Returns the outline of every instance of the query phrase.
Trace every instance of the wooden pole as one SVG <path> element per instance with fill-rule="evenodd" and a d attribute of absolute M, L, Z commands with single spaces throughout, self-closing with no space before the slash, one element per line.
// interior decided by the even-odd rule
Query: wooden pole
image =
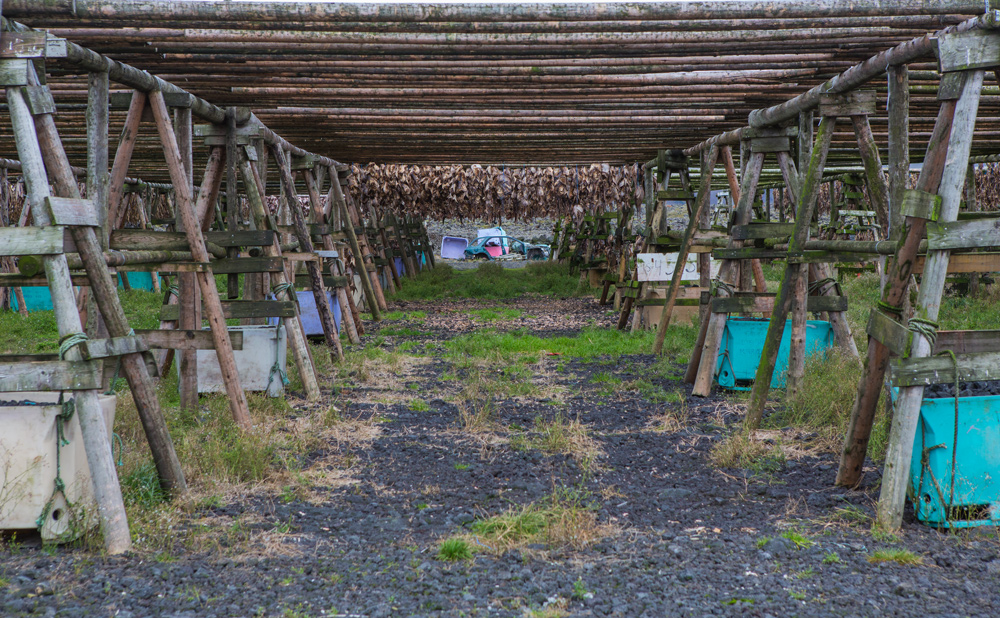
<path fill-rule="evenodd" d="M 111 224 L 111 228 L 106 231 L 120 227 L 126 210 L 123 205 L 125 196 L 124 187 L 125 180 L 138 135 L 138 128 L 141 121 L 147 98 L 145 93 L 138 91 L 134 91 L 125 122 L 119 140 L 111 173 L 108 192 L 108 220 Z"/>
<path fill-rule="evenodd" d="M 300 319 L 298 315 L 283 319 L 293 356 L 305 389 L 307 401 L 318 401 L 321 395 L 318 379 Z M 239 167 L 252 215 L 258 230 L 276 229 L 264 203 L 260 189 L 263 184 L 249 160 L 241 156 L 239 162 Z M 264 255 L 270 257 L 281 257 L 280 239 L 276 233 L 273 245 L 263 247 Z M 285 273 L 281 271 L 273 274 L 276 285 L 282 287 L 288 282 Z M 287 300 L 296 301 L 294 289 L 289 289 L 278 293 Z"/>
<path fill-rule="evenodd" d="M 96 390 L 74 391 L 73 396 L 93 485 L 106 551 L 111 554 L 119 554 L 130 550 L 131 542 L 127 517 L 111 454 L 110 441 Z M 42 204 L 50 194 L 48 178 L 35 131 L 33 119 L 20 87 L 7 87 L 6 98 L 16 144 L 26 184 L 28 198 L 33 204 L 35 221 L 42 226 L 52 224 Z M 60 337 L 84 332 L 76 306 L 70 274 L 64 254 L 45 256 L 45 268 Z M 64 358 L 70 361 L 83 361 L 80 349 L 74 345 L 65 353 Z"/>
<path fill-rule="evenodd" d="M 204 270 L 196 274 L 205 312 L 210 326 L 221 372 L 226 388 L 234 421 L 244 430 L 252 428 L 246 398 L 240 384 L 232 347 L 214 277 L 209 266 L 209 257 L 195 212 L 188 178 L 162 93 L 154 90 L 149 97 L 176 196 L 178 214 L 183 224 L 193 257 L 205 265 Z"/>
<path fill-rule="evenodd" d="M 707 212 L 711 189 L 712 175 L 718 159 L 719 149 L 713 146 L 703 157 L 703 165 L 701 169 L 700 186 L 693 211 L 690 216 L 689 223 L 679 250 L 678 256 L 671 283 L 668 289 L 655 340 L 653 350 L 654 354 L 661 355 L 667 327 L 681 287 L 684 270 L 692 243 L 703 219 L 703 214 Z"/>
<path fill-rule="evenodd" d="M 381 314 L 369 273 L 366 268 L 358 237 L 355 231 L 355 225 L 349 211 L 339 179 L 339 173 L 332 178 L 336 207 L 340 209 L 343 223 L 358 270 L 366 300 L 374 320 L 381 321 Z M 336 171 L 334 167 L 330 171 Z"/>
<path fill-rule="evenodd" d="M 867 361 L 858 388 L 858 393 L 854 403 L 835 484 L 848 487 L 855 487 L 860 480 L 870 434 L 889 361 L 890 351 L 878 340 L 869 336 Z M 900 232 L 902 243 L 889 267 L 889 282 L 883 290 L 882 299 L 883 306 L 899 308 L 907 292 L 913 267 L 921 241 L 926 229 L 926 220 L 915 217 L 905 217 Z M 929 193 L 937 193 L 945 165 L 956 106 L 955 100 L 944 100 L 941 105 L 932 135 L 930 139 L 916 188 Z M 895 319 L 901 319 L 901 313 L 893 311 Z"/>
<path fill-rule="evenodd" d="M 778 291 L 755 378 L 750 403 L 745 422 L 748 429 L 758 429 L 765 407 L 780 344 L 796 286 L 796 280 L 805 266 L 797 263 L 789 263 L 786 267 L 784 278 Z M 794 233 L 789 242 L 789 253 L 800 252 L 809 235 L 810 227 L 822 182 L 822 175 L 836 122 L 836 117 L 824 116 L 820 123 L 805 179 L 801 189 Z"/>
<path fill-rule="evenodd" d="M 908 387 L 900 387 L 890 432 L 877 513 L 877 524 L 884 529 L 897 530 L 901 524 L 910 475 L 913 447 L 924 391 L 923 385 Z M 983 69 L 965 73 L 965 82 L 955 111 L 953 125 L 947 149 L 947 157 L 938 192 L 941 198 L 940 222 L 956 221 L 960 206 L 984 75 Z M 937 321 L 949 263 L 950 251 L 928 251 L 917 299 L 916 317 L 933 322 Z M 933 344 L 923 333 L 913 331 L 910 358 L 931 357 Z"/>
<path fill-rule="evenodd" d="M 908 69 L 906 65 L 890 66 L 887 73 L 888 84 L 887 107 L 889 119 L 888 128 L 888 179 L 890 190 L 889 226 L 887 237 L 893 240 L 899 240 L 899 234 L 903 224 L 901 209 L 903 194 L 908 185 L 910 160 L 909 151 L 909 106 L 910 101 Z"/>
<path fill-rule="evenodd" d="M 878 221 L 883 231 L 889 229 L 890 191 L 883 171 L 878 149 L 871 131 L 867 115 L 852 115 L 851 119 L 865 171 L 869 196 L 876 212 Z"/>
<path fill-rule="evenodd" d="M 182 330 L 200 330 L 202 326 L 201 301 L 196 275 L 192 273 L 178 273 L 179 305 L 180 303 L 179 325 Z M 198 383 L 197 350 L 179 350 L 179 378 L 180 406 L 183 411 L 197 411 L 199 404 Z M 193 138 L 192 117 L 189 108 L 174 108 L 174 133 L 181 154 L 186 183 L 193 194 Z M 175 228 L 179 231 L 185 231 L 185 220 L 181 217 L 179 212 L 175 212 Z M 180 211 L 179 201 L 175 201 L 175 208 Z"/>
<path fill-rule="evenodd" d="M 343 360 L 343 350 L 333 320 L 332 313 L 322 279 L 322 272 L 317 261 L 306 261 L 306 269 L 311 281 L 311 287 L 314 295 L 316 307 L 333 362 L 338 363 Z M 287 201 L 299 244 L 299 251 L 306 253 L 314 253 L 310 232 L 298 203 L 294 181 L 289 163 L 282 149 L 272 147 L 272 154 L 277 165 L 283 190 Z"/>
<path fill-rule="evenodd" d="M 703 321 L 685 376 L 685 381 L 693 384 L 692 394 L 696 396 L 707 397 L 710 393 L 720 346 L 726 322 L 725 314 L 710 313 L 708 320 Z M 741 182 L 740 197 L 734 220 L 734 225 L 746 225 L 752 217 L 752 206 L 764 160 L 764 153 L 751 153 Z M 736 260 L 724 260 L 720 267 L 719 280 L 731 285 L 735 274 Z M 730 241 L 729 248 L 738 248 L 742 246 L 742 241 Z M 726 293 L 723 288 L 719 293 Z"/>
<path fill-rule="evenodd" d="M 108 123 L 109 75 L 105 72 L 91 72 L 88 76 L 88 100 L 86 117 L 87 131 L 87 157 L 86 178 L 87 196 L 94 204 L 99 225 L 98 240 L 102 249 L 107 249 L 110 230 L 108 223 L 108 192 L 109 188 L 108 149 Z M 79 291 L 87 296 L 85 325 L 88 336 L 101 337 L 107 332 L 93 296 L 86 287 Z"/>
<path fill-rule="evenodd" d="M 159 403 L 153 382 L 148 373 L 141 354 L 128 354 L 121 357 L 122 369 L 129 384 L 158 472 L 161 485 L 172 494 L 179 495 L 186 492 L 187 486 L 180 463 L 173 446 Z M 132 332 L 120 303 L 115 284 L 110 274 L 95 229 L 88 227 L 72 227 L 71 231 L 82 265 L 87 271 L 94 297 L 103 316 L 108 333 L 113 337 L 130 337 Z M 63 197 L 81 199 L 80 193 L 51 114 L 40 114 L 35 117 L 36 130 L 46 166 L 54 182 L 56 193 Z"/>

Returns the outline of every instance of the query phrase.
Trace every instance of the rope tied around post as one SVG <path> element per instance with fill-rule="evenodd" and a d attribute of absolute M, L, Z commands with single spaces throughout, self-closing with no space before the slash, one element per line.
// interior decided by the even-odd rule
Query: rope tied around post
<path fill-rule="evenodd" d="M 935 347 L 937 335 L 938 323 L 934 321 L 917 317 L 913 317 L 908 322 L 907 327 L 911 332 L 921 334 L 928 340 L 931 350 Z"/>
<path fill-rule="evenodd" d="M 886 312 L 891 312 L 897 316 L 901 316 L 903 312 L 903 308 L 900 306 L 895 306 L 881 300 L 876 300 L 876 307 Z"/>
<path fill-rule="evenodd" d="M 731 285 L 719 278 L 716 278 L 711 281 L 710 288 L 710 294 L 717 297 L 720 290 L 725 292 L 729 296 L 733 296 L 735 291 Z"/>
<path fill-rule="evenodd" d="M 74 506 L 69 500 L 65 492 L 66 486 L 61 476 L 61 449 L 71 443 L 65 436 L 65 424 L 71 420 L 75 412 L 75 401 L 71 398 L 66 400 L 61 390 L 57 404 L 60 408 L 60 412 L 56 416 L 56 469 L 53 492 L 44 506 L 40 515 L 36 520 L 36 526 L 40 531 L 50 514 L 57 495 L 62 494 L 68 511 Z M 60 358 L 63 352 L 60 351 Z"/>
<path fill-rule="evenodd" d="M 79 332 L 75 333 L 71 333 L 66 335 L 59 340 L 59 360 L 65 360 L 65 355 L 74 347 L 89 340 L 89 337 L 84 333 Z"/>
<path fill-rule="evenodd" d="M 826 278 L 815 281 L 809 285 L 808 292 L 811 295 L 817 295 L 825 293 L 826 286 L 833 285 L 838 295 L 843 296 L 839 282 L 834 277 L 828 277 Z"/>
<path fill-rule="evenodd" d="M 287 282 L 283 282 L 273 286 L 271 291 L 273 295 L 277 298 L 279 294 L 286 292 L 290 295 L 294 287 L 291 283 Z"/>

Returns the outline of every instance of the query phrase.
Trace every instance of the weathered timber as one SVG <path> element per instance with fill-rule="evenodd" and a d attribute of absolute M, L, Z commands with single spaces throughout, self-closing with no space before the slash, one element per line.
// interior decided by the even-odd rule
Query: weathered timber
<path fill-rule="evenodd" d="M 293 301 L 258 301 L 229 300 L 221 302 L 222 313 L 226 319 L 240 319 L 273 317 L 290 318 L 296 316 L 295 305 Z M 180 310 L 179 305 L 163 305 L 160 311 L 160 320 L 179 320 Z"/>
<path fill-rule="evenodd" d="M 0 392 L 47 391 L 80 391 L 100 389 L 102 385 L 101 378 L 101 363 L 86 361 L 62 361 L 56 360 L 39 362 L 18 362 L 10 364 L 0 364 Z"/>
<path fill-rule="evenodd" d="M 214 343 L 211 333 L 203 330 L 160 330 L 136 329 L 136 336 L 143 340 L 148 348 L 153 349 L 158 348 L 203 350 L 214 349 Z M 242 350 L 243 344 L 243 331 L 230 331 L 229 336 L 234 350 Z"/>
<path fill-rule="evenodd" d="M 710 305 L 712 313 L 753 313 L 772 312 L 775 301 L 774 296 L 755 296 L 736 296 L 711 299 Z M 848 298 L 841 296 L 807 296 L 807 311 L 816 313 L 821 312 L 839 312 L 848 310 Z"/>

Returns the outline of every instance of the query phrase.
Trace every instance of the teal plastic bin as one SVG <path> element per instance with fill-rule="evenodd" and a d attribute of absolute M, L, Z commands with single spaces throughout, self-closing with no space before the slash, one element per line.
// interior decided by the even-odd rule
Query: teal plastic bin
<path fill-rule="evenodd" d="M 153 281 L 152 279 L 153 273 L 139 271 L 127 272 L 129 283 L 132 289 L 152 291 L 153 289 Z M 119 273 L 118 278 L 119 287 L 123 287 L 121 280 L 121 278 L 124 273 Z"/>
<path fill-rule="evenodd" d="M 721 343 L 717 364 L 716 377 L 718 383 L 721 387 L 733 390 L 749 390 L 754 379 L 760 360 L 769 323 L 767 318 L 737 318 L 727 320 Z M 806 330 L 806 357 L 810 356 L 818 352 L 824 352 L 834 344 L 834 333 L 829 322 L 817 320 L 808 320 Z M 790 347 L 791 321 L 787 319 L 770 388 L 784 388 Z"/>
<path fill-rule="evenodd" d="M 954 398 L 925 399 L 922 403 L 911 462 L 910 496 L 918 519 L 931 526 L 944 528 L 1000 525 L 1000 396 L 960 397 L 957 415 Z"/>
<path fill-rule="evenodd" d="M 27 311 L 40 311 L 53 310 L 53 306 L 49 288 L 45 286 L 34 286 L 30 287 L 21 287 L 21 291 L 23 295 Z M 16 296 L 11 292 L 10 299 L 11 309 L 18 312 L 19 308 Z"/>

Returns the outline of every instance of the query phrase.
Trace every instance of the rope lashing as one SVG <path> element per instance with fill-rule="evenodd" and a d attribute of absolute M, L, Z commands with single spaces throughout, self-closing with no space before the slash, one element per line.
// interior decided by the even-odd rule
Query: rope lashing
<path fill-rule="evenodd" d="M 888 312 L 894 313 L 896 315 L 902 315 L 903 311 L 903 308 L 898 306 L 894 306 L 881 300 L 876 301 L 876 305 L 878 308 Z"/>
<path fill-rule="evenodd" d="M 172 295 L 179 299 L 179 295 L 180 289 L 179 284 L 171 284 L 167 289 L 167 300 Z"/>
<path fill-rule="evenodd" d="M 110 381 L 108 390 L 103 393 L 106 395 L 110 395 L 114 394 L 122 365 L 122 357 L 118 356 L 114 373 L 111 381 Z M 130 329 L 126 336 L 131 337 L 135 337 L 135 330 L 130 328 Z"/>
<path fill-rule="evenodd" d="M 70 333 L 61 338 L 59 342 L 59 356 L 60 360 L 64 360 L 67 353 L 75 346 L 85 342 L 89 339 L 85 333 L 79 332 L 77 333 Z"/>
<path fill-rule="evenodd" d="M 831 277 L 826 278 L 815 281 L 809 285 L 808 291 L 810 295 L 814 295 L 821 294 L 825 292 L 824 288 L 831 284 L 836 288 L 838 295 L 842 295 L 840 292 L 840 286 L 837 280 Z"/>
<path fill-rule="evenodd" d="M 713 296 L 718 296 L 718 291 L 721 290 L 727 293 L 728 296 L 734 296 L 735 291 L 731 285 L 724 281 L 718 278 L 711 280 L 710 291 Z"/>
<path fill-rule="evenodd" d="M 53 505 L 58 494 L 62 494 L 68 509 L 72 509 L 72 505 L 65 493 L 66 486 L 61 476 L 61 448 L 70 444 L 69 440 L 65 436 L 65 424 L 71 420 L 75 411 L 74 399 L 64 400 L 64 393 L 60 392 L 58 403 L 60 410 L 55 419 L 57 436 L 56 451 L 56 471 L 53 491 L 49 499 L 44 506 L 42 512 L 36 520 L 36 526 L 40 531 L 52 510 Z"/>
<path fill-rule="evenodd" d="M 291 291 L 294 287 L 291 283 L 287 282 L 283 282 L 276 285 L 272 287 L 272 294 L 277 298 L 279 294 L 285 292 L 289 292 L 291 296 Z"/>
<path fill-rule="evenodd" d="M 932 351 L 936 343 L 938 323 L 934 321 L 922 318 L 914 317 L 909 320 L 907 326 L 908 330 L 923 335 L 928 341 Z"/>

